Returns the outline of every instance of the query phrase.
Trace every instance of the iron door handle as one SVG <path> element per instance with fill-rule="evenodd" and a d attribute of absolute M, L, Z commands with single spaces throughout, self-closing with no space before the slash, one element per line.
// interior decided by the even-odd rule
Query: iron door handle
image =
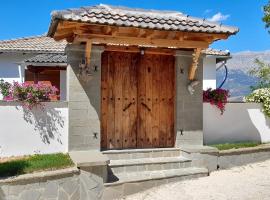
<path fill-rule="evenodd" d="M 135 104 L 135 102 L 131 102 L 123 109 L 124 113 L 131 105 Z"/>
<path fill-rule="evenodd" d="M 141 102 L 142 106 L 144 106 L 150 113 L 151 110 L 145 103 Z"/>

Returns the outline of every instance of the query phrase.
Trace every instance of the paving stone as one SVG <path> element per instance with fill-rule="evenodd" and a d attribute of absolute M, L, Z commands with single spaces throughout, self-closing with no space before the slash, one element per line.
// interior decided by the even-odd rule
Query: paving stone
<path fill-rule="evenodd" d="M 39 199 L 41 195 L 39 191 L 35 190 L 25 190 L 27 191 L 23 191 L 20 196 L 20 199 L 23 200 L 39 200 Z"/>
<path fill-rule="evenodd" d="M 58 192 L 59 188 L 57 183 L 53 182 L 48 182 L 45 187 L 42 197 L 45 199 L 50 198 L 56 198 L 58 196 Z"/>
<path fill-rule="evenodd" d="M 59 191 L 59 195 L 58 199 L 61 200 L 69 200 L 69 197 L 67 193 L 61 189 Z"/>
<path fill-rule="evenodd" d="M 73 194 L 79 186 L 79 184 L 77 180 L 76 179 L 74 180 L 70 179 L 70 180 L 65 182 L 62 184 L 61 185 L 62 189 L 69 195 Z"/>
<path fill-rule="evenodd" d="M 70 196 L 70 200 L 80 200 L 80 188 L 78 187 L 74 193 Z"/>
<path fill-rule="evenodd" d="M 24 185 L 11 185 L 9 186 L 9 190 L 8 194 L 11 195 L 17 196 L 19 194 L 25 190 L 26 186 Z"/>

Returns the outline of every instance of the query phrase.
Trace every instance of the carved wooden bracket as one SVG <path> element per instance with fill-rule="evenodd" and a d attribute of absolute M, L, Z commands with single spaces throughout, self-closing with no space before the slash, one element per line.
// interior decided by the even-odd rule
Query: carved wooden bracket
<path fill-rule="evenodd" d="M 195 49 L 194 50 L 194 51 L 192 55 L 192 63 L 189 70 L 189 80 L 192 80 L 190 81 L 194 80 L 196 72 L 198 65 L 199 58 L 202 50 L 201 48 L 197 48 Z"/>
<path fill-rule="evenodd" d="M 90 67 L 91 57 L 92 42 L 91 40 L 88 40 L 86 43 L 85 51 L 86 65 L 88 67 Z"/>

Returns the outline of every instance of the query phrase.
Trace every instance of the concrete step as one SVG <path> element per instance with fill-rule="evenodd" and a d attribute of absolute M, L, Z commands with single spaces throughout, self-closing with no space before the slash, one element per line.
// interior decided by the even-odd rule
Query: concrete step
<path fill-rule="evenodd" d="M 114 174 L 125 173 L 135 172 L 148 171 L 162 170 L 173 169 L 177 169 L 189 167 L 191 166 L 191 160 L 186 158 L 182 156 L 177 156 L 179 157 L 167 157 L 147 158 L 136 159 L 118 160 L 111 160 L 109 166 L 111 170 Z"/>
<path fill-rule="evenodd" d="M 111 160 L 119 160 L 136 159 L 147 158 L 166 157 L 175 157 L 180 156 L 180 148 L 154 148 L 152 149 L 137 149 L 117 150 L 113 150 L 103 151 L 102 153 L 106 155 Z"/>
<path fill-rule="evenodd" d="M 139 192 L 157 186 L 171 182 L 179 181 L 189 179 L 201 177 L 208 176 L 208 170 L 205 168 L 188 167 L 190 168 L 173 169 L 165 170 L 149 171 L 135 172 L 118 174 L 117 178 L 114 182 L 104 183 L 105 188 L 102 199 L 105 200 L 110 199 L 115 199 L 122 198 L 125 196 Z"/>

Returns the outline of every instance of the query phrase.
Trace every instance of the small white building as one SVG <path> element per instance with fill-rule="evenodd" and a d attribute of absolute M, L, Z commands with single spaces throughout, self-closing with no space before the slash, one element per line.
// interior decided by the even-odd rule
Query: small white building
<path fill-rule="evenodd" d="M 65 100 L 66 96 L 66 57 L 64 51 L 66 45 L 66 41 L 56 42 L 51 38 L 43 36 L 33 36 L 35 37 L 19 38 L 20 39 L 4 40 L 0 41 L 0 80 L 3 79 L 3 80 L 11 83 L 15 81 L 21 83 L 26 81 L 31 82 L 49 82 L 60 90 L 60 94 L 59 95 L 61 100 Z"/>

